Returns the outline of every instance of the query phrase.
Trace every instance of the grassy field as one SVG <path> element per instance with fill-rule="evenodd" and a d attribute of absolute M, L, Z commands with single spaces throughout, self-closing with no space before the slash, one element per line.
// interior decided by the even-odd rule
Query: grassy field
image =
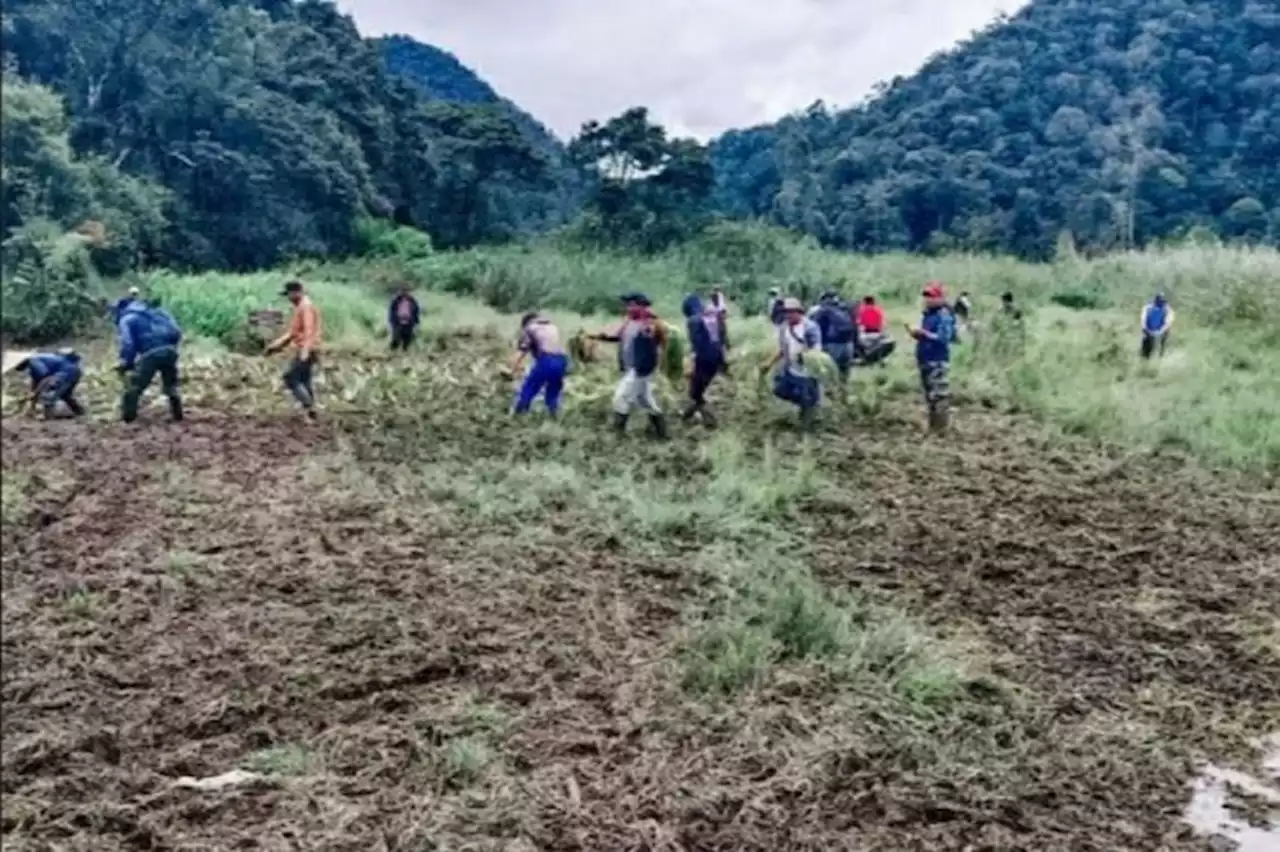
<path fill-rule="evenodd" d="M 678 320 L 682 295 L 719 283 L 740 311 L 758 314 L 770 286 L 811 299 L 834 286 L 849 296 L 875 294 L 887 305 L 894 329 L 918 320 L 917 296 L 923 282 L 941 278 L 953 293 L 972 292 L 984 327 L 957 350 L 954 384 L 963 399 L 1034 416 L 1052 430 L 1114 444 L 1188 453 L 1205 462 L 1241 470 L 1280 471 L 1280 370 L 1267 369 L 1280 358 L 1280 328 L 1269 319 L 1280 313 L 1280 252 L 1199 246 L 1091 260 L 1069 257 L 1051 265 L 1033 266 L 1002 258 L 859 257 L 826 252 L 768 231 L 733 226 L 672 254 L 646 260 L 523 247 L 397 260 L 295 268 L 324 308 L 332 345 L 357 353 L 384 334 L 384 295 L 401 282 L 427 293 L 426 333 L 433 337 L 462 325 L 511 338 L 517 312 L 534 308 L 550 310 L 566 330 L 605 322 L 616 310 L 618 293 L 635 288 L 649 293 L 666 317 Z M 185 277 L 164 273 L 146 282 L 198 334 L 233 344 L 248 309 L 288 306 L 274 297 L 283 275 Z M 1140 308 L 1160 289 L 1169 295 L 1178 313 L 1172 348 L 1163 362 L 1143 365 L 1136 356 Z M 867 406 L 879 406 L 887 386 L 893 393 L 915 392 L 910 353 L 905 351 L 887 374 L 861 378 L 857 397 Z M 1000 334 L 994 327 L 1001 292 L 1012 292 L 1030 312 L 1025 335 Z M 757 320 L 738 327 L 744 357 L 766 357 L 771 344 L 765 324 Z"/>
<path fill-rule="evenodd" d="M 102 358 L 84 381 L 91 422 L 44 425 L 5 410 L 3 487 L 4 845 L 13 849 L 223 848 L 570 850 L 1210 849 L 1178 820 L 1200 760 L 1248 766 L 1255 737 L 1280 729 L 1280 500 L 1274 492 L 1280 389 L 1267 367 L 1278 259 L 1220 249 L 1033 267 L 989 259 L 844 258 L 762 238 L 734 251 L 709 245 L 647 262 L 516 250 L 300 269 L 324 311 L 333 351 L 323 365 L 320 424 L 299 418 L 279 387 L 280 360 L 240 354 L 244 313 L 273 305 L 283 276 L 155 276 L 147 283 L 197 338 L 186 347 L 188 423 L 169 427 L 157 399 L 136 428 L 114 423 L 118 381 Z M 668 316 L 687 287 L 720 279 L 747 309 L 775 282 L 809 294 L 836 281 L 883 296 L 898 323 L 913 318 L 919 283 L 934 276 L 975 294 L 984 315 L 1009 288 L 1031 311 L 1024 336 L 986 322 L 958 351 L 956 434 L 926 443 L 908 350 L 859 377 L 852 404 L 830 408 L 812 439 L 793 431 L 793 413 L 758 392 L 752 367 L 769 348 L 761 319 L 737 320 L 737 370 L 712 392 L 724 428 L 676 427 L 669 443 L 607 433 L 611 359 L 576 370 L 561 423 L 505 418 L 513 383 L 499 374 L 520 308 L 547 304 L 567 329 L 606 320 L 620 289 L 648 289 Z M 382 340 L 384 292 L 405 277 L 422 289 L 428 316 L 420 350 L 393 358 Z M 1174 348 L 1161 364 L 1138 367 L 1134 331 L 1141 302 L 1160 284 L 1180 308 Z M 255 775 L 218 790 L 186 786 L 237 768 Z"/>

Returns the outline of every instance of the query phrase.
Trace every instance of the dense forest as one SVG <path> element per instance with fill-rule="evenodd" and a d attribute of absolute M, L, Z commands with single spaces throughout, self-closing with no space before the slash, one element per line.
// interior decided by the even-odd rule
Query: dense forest
<path fill-rule="evenodd" d="M 718 216 L 765 219 L 839 247 L 867 251 L 972 249 L 1046 258 L 1066 230 L 1088 251 L 1133 246 L 1202 229 L 1236 240 L 1276 240 L 1280 226 L 1280 9 L 1259 0 L 1040 0 L 928 63 L 917 75 L 888 82 L 857 108 L 834 111 L 820 104 L 772 125 L 726 133 L 709 147 L 670 137 L 641 106 L 584 128 L 564 144 L 445 51 L 402 36 L 368 40 L 326 0 L 8 0 L 4 10 L 3 214 L 6 301 L 78 275 L 79 256 L 63 238 L 74 228 L 98 270 L 110 274 L 140 265 L 230 269 L 265 268 L 294 257 L 342 255 L 367 249 L 371 220 L 412 226 L 439 249 L 499 242 L 559 227 L 566 240 L 603 247 L 654 252 L 687 238 Z"/>
<path fill-rule="evenodd" d="M 101 222 L 112 239 L 111 265 L 142 263 L 203 268 L 267 267 L 291 256 L 340 254 L 358 249 L 362 217 L 379 216 L 422 229 L 441 247 L 508 239 L 541 223 L 562 221 L 568 213 L 563 177 L 545 140 L 535 140 L 503 102 L 454 103 L 424 90 L 423 83 L 387 71 L 383 47 L 360 36 L 352 20 L 327 2 L 270 0 L 8 0 L 4 10 L 5 94 L 5 233 L 50 220 L 71 227 L 87 219 Z"/>
<path fill-rule="evenodd" d="M 1275 241 L 1280 232 L 1280 8 L 1273 0 L 1036 0 L 1016 16 L 1000 20 L 971 40 L 929 61 L 919 73 L 881 86 L 865 104 L 837 112 L 820 105 L 772 125 L 727 133 L 714 143 L 718 208 L 732 216 L 758 216 L 809 233 L 836 247 L 870 251 L 974 249 L 1041 258 L 1050 254 L 1060 233 L 1070 230 L 1081 247 L 1097 250 L 1133 246 L 1203 228 L 1233 239 Z"/>

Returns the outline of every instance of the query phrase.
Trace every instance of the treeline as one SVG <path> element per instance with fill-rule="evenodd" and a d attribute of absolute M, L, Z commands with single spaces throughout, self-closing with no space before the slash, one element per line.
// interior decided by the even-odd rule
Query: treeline
<path fill-rule="evenodd" d="M 432 98 L 417 85 L 386 70 L 381 46 L 361 38 L 352 21 L 328 2 L 275 0 L 11 0 L 4 10 L 6 78 L 4 131 L 25 154 L 32 146 L 68 156 L 111 202 L 51 180 L 44 160 L 5 159 L 24 167 L 5 176 L 5 231 L 42 219 L 74 225 L 84 216 L 103 221 L 112 242 L 115 262 L 196 268 L 246 269 L 270 266 L 293 256 L 342 254 L 358 249 L 361 217 L 382 216 L 427 232 L 440 247 L 502 240 L 566 214 L 547 152 L 537 150 L 509 113 L 490 104 L 454 104 Z M 51 92 L 62 96 L 69 119 L 60 122 Z M 546 204 L 528 201 L 540 193 Z M 14 112 L 15 91 L 22 102 Z"/>
<path fill-rule="evenodd" d="M 1061 233 L 1068 230 L 1085 251 L 1132 247 L 1202 229 L 1233 240 L 1260 242 L 1280 239 L 1280 7 L 1269 0 L 1037 0 L 1017 15 L 998 22 L 959 48 L 934 58 L 917 75 L 882 86 L 866 104 L 838 112 L 821 105 L 770 126 L 728 133 L 714 143 L 718 209 L 732 216 L 756 216 L 812 234 L 828 245 L 855 250 L 1000 251 L 1035 259 L 1050 256 Z"/>

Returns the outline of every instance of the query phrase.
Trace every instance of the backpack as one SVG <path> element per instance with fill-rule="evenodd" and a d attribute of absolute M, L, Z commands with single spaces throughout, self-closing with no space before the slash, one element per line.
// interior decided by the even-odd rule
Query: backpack
<path fill-rule="evenodd" d="M 849 312 L 840 305 L 827 305 L 822 308 L 818 318 L 824 344 L 828 343 L 837 344 L 846 344 L 854 341 L 856 331 L 853 320 Z"/>
<path fill-rule="evenodd" d="M 658 367 L 659 355 L 657 337 L 652 323 L 646 323 L 642 329 L 637 332 L 631 343 L 632 365 L 638 376 L 645 377 L 654 373 Z"/>
<path fill-rule="evenodd" d="M 148 337 L 158 346 L 176 346 L 182 339 L 182 332 L 175 319 L 165 309 L 158 307 L 148 307 L 145 314 L 149 329 Z"/>

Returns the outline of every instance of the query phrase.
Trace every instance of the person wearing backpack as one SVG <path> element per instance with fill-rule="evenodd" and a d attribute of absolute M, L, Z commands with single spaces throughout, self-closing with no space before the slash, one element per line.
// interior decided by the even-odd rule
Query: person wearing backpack
<path fill-rule="evenodd" d="M 668 435 L 665 417 L 656 399 L 655 385 L 669 333 L 667 325 L 652 312 L 650 300 L 642 294 L 636 293 L 626 297 L 627 311 L 625 320 L 614 330 L 591 335 L 594 339 L 618 343 L 620 364 L 623 374 L 613 398 L 614 430 L 620 434 L 625 433 L 629 417 L 634 408 L 638 407 L 648 412 L 651 434 L 664 440 Z"/>
<path fill-rule="evenodd" d="M 823 351 L 831 357 L 837 368 L 842 383 L 847 382 L 853 363 L 856 345 L 856 330 L 852 310 L 840 300 L 837 293 L 829 291 L 821 297 L 819 305 L 812 314 L 812 319 L 818 326 L 821 336 Z"/>
<path fill-rule="evenodd" d="M 687 321 L 687 329 L 693 356 L 692 372 L 690 376 L 689 393 L 690 401 L 681 418 L 687 421 L 700 414 L 704 424 L 712 428 L 716 421 L 706 402 L 705 394 L 715 377 L 723 371 L 726 355 L 726 343 L 723 337 L 723 327 L 722 316 L 713 303 L 704 307 L 698 295 L 690 294 L 684 301 L 682 309 Z"/>
<path fill-rule="evenodd" d="M 21 359 L 12 368 L 19 372 L 26 372 L 31 380 L 30 402 L 33 407 L 37 402 L 42 405 L 44 419 L 54 419 L 57 415 L 57 403 L 63 402 L 73 417 L 84 416 L 85 410 L 74 394 L 83 374 L 80 355 L 71 349 L 63 349 L 56 353 L 37 353 Z"/>
<path fill-rule="evenodd" d="M 179 388 L 179 347 L 183 334 L 175 319 L 162 307 L 135 300 L 123 306 L 118 319 L 119 351 L 118 372 L 129 376 L 122 399 L 122 420 L 130 424 L 137 419 L 140 399 L 156 376 L 160 376 L 163 393 L 167 396 L 171 420 L 178 422 L 183 420 L 183 406 Z"/>

